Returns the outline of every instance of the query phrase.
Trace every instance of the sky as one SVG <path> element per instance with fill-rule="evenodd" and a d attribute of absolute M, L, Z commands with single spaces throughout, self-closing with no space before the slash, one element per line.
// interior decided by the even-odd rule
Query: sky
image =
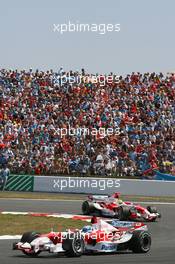
<path fill-rule="evenodd" d="M 145 72 L 168 72 L 175 71 L 175 36 L 174 32 L 175 20 L 174 9 L 175 11 L 175 0 L 169 0 L 89 0 L 85 1 L 79 0 L 29 0 L 0 0 L 0 68 L 13 69 L 31 69 L 47 70 L 52 69 L 56 71 L 62 66 L 66 70 L 80 70 L 83 68 L 88 72 L 101 74 L 113 72 L 117 74 L 126 74 L 134 71 Z M 74 23 L 103 24 L 120 24 L 120 32 L 106 32 L 106 34 L 100 34 L 97 32 L 66 32 L 62 34 L 53 30 L 54 25 L 67 23 L 69 22 Z"/>

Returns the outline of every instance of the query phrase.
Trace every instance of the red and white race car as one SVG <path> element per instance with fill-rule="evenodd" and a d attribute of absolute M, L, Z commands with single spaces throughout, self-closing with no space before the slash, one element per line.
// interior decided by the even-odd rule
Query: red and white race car
<path fill-rule="evenodd" d="M 50 253 L 59 253 L 63 252 L 66 256 L 73 257 L 79 257 L 83 254 L 92 254 L 95 252 L 104 252 L 102 253 L 116 252 L 126 250 L 130 250 L 135 253 L 146 253 L 150 250 L 151 244 L 151 237 L 148 231 L 147 227 L 144 223 L 128 222 L 122 222 L 115 219 L 106 221 L 93 217 L 91 221 L 91 225 L 84 226 L 81 230 L 68 230 L 64 232 L 51 232 L 47 234 L 40 234 L 36 232 L 30 232 L 24 233 L 20 241 L 13 243 L 13 250 L 21 250 L 25 254 L 33 257 L 39 255 L 41 252 L 46 251 Z"/>
<path fill-rule="evenodd" d="M 89 195 L 87 200 L 83 202 L 82 207 L 82 211 L 84 215 L 92 215 L 117 218 L 120 220 L 130 220 L 151 221 L 155 221 L 156 219 L 161 217 L 161 214 L 157 211 L 156 207 L 148 206 L 146 208 L 138 204 L 135 204 L 132 202 L 125 201 L 125 202 L 120 199 L 120 194 L 118 193 L 114 193 L 114 194 L 110 196 L 96 195 Z"/>

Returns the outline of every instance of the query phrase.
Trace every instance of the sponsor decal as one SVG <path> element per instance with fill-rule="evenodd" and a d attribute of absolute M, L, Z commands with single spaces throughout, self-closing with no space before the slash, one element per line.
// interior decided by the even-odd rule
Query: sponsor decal
<path fill-rule="evenodd" d="M 116 246 L 117 247 L 115 244 L 105 243 L 107 244 L 102 244 L 101 250 L 116 250 Z"/>
<path fill-rule="evenodd" d="M 125 222 L 123 221 L 121 222 L 117 220 L 114 220 L 111 222 L 108 223 L 115 227 L 132 227 L 133 226 L 133 222 Z"/>

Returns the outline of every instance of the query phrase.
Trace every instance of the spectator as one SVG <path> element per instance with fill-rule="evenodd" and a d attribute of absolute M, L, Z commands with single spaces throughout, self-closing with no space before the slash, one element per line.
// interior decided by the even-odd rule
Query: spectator
<path fill-rule="evenodd" d="M 8 179 L 9 174 L 10 176 L 10 171 L 5 165 L 0 171 L 0 175 L 2 183 L 1 181 L 1 186 L 2 184 L 1 188 L 3 190 L 4 190 Z"/>

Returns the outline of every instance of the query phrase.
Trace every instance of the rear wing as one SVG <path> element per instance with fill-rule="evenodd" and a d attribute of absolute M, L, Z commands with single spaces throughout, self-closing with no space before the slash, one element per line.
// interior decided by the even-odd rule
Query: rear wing
<path fill-rule="evenodd" d="M 89 195 L 88 198 L 90 201 L 104 201 L 104 200 L 109 198 L 109 196 L 107 195 Z"/>
<path fill-rule="evenodd" d="M 116 192 L 111 195 L 89 195 L 88 198 L 90 201 L 105 201 L 103 200 L 110 198 L 108 197 L 114 198 L 118 198 L 119 199 L 121 193 L 120 192 Z"/>

